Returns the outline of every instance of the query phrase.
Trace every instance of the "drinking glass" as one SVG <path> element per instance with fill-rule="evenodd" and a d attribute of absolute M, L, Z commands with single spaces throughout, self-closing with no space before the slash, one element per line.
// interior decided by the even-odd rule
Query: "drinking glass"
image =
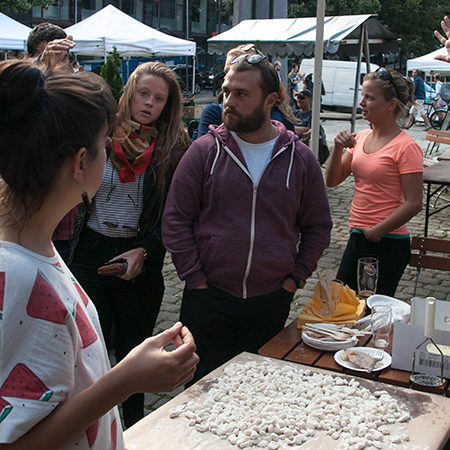
<path fill-rule="evenodd" d="M 358 297 L 365 299 L 372 295 L 376 292 L 378 277 L 378 261 L 376 258 L 368 257 L 358 259 L 357 279 L 358 285 Z"/>
<path fill-rule="evenodd" d="M 375 347 L 384 348 L 389 345 L 389 340 L 391 331 L 392 323 L 392 307 L 385 305 L 375 305 L 372 307 L 371 318 L 372 340 Z"/>

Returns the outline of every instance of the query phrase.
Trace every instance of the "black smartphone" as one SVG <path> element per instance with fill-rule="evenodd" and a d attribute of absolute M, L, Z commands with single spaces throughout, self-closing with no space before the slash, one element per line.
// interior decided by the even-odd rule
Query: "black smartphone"
<path fill-rule="evenodd" d="M 103 265 L 103 266 L 107 266 L 112 264 L 121 263 L 127 263 L 127 260 L 124 258 L 119 258 L 109 261 L 105 262 Z"/>

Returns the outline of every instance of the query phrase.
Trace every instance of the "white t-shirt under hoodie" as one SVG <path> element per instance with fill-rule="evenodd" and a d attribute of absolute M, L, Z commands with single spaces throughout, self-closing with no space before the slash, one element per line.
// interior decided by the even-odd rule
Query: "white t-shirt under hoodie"
<path fill-rule="evenodd" d="M 16 244 L 0 241 L 0 443 L 12 443 L 53 411 L 58 405 L 82 391 L 99 379 L 110 367 L 95 307 L 59 256 L 48 258 L 32 252 Z M 104 450 L 122 450 L 124 445 L 117 407 L 103 416 L 69 443 L 63 449 Z"/>

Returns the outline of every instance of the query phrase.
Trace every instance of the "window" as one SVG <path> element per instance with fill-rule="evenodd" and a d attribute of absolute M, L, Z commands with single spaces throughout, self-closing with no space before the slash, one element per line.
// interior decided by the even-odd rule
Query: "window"
<path fill-rule="evenodd" d="M 156 0 L 157 1 L 149 0 L 151 1 L 147 0 L 144 3 L 144 13 L 143 21 L 145 24 L 154 28 L 159 28 L 159 9 L 158 11 L 159 2 Z"/>
<path fill-rule="evenodd" d="M 103 1 L 101 0 L 78 0 L 78 6 L 77 4 L 78 14 L 78 18 L 77 22 L 78 22 L 85 19 L 99 10 L 103 7 Z"/>
<path fill-rule="evenodd" d="M 191 23 L 191 27 L 192 33 L 197 33 L 206 34 L 207 7 L 207 0 L 191 0 L 192 8 Z"/>
<path fill-rule="evenodd" d="M 33 18 L 41 18 L 49 20 L 69 20 L 70 0 L 55 0 L 52 6 L 46 9 L 38 7 L 33 7 L 32 12 Z"/>

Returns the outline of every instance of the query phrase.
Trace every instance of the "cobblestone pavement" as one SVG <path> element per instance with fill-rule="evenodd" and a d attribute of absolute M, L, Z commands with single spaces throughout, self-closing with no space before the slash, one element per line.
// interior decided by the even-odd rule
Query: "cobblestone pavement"
<path fill-rule="evenodd" d="M 352 196 L 353 179 L 349 177 L 344 183 L 333 189 L 328 190 L 329 201 L 334 225 L 332 231 L 331 244 L 320 259 L 317 270 L 324 270 L 329 269 L 334 274 L 337 270 L 344 249 L 348 238 L 348 231 L 347 222 Z M 170 256 L 166 256 L 164 271 L 166 290 L 155 330 L 155 334 L 169 327 L 178 320 L 183 284 L 178 278 L 174 266 L 171 262 Z M 446 272 L 430 270 L 422 270 L 420 277 L 416 296 L 433 296 L 438 299 L 450 301 L 450 278 Z M 318 278 L 315 272 L 308 281 L 303 289 L 298 291 L 292 303 L 288 324 L 297 317 L 301 307 L 311 299 Z M 444 238 L 450 239 L 449 224 L 450 208 L 430 218 L 429 236 Z M 415 278 L 415 269 L 408 267 L 403 275 L 396 293 L 397 299 L 408 300 L 413 297 Z M 170 393 L 146 395 L 146 409 L 150 412 L 162 405 L 184 389 L 180 388 Z M 333 140 L 338 131 L 349 127 L 349 122 L 336 120 L 327 120 L 323 123 L 330 149 Z M 411 235 L 423 235 L 424 210 L 410 221 L 409 226 Z M 407 131 L 425 150 L 426 147 L 424 126 L 416 125 Z M 367 127 L 367 123 L 359 119 L 356 124 L 356 131 Z"/>

